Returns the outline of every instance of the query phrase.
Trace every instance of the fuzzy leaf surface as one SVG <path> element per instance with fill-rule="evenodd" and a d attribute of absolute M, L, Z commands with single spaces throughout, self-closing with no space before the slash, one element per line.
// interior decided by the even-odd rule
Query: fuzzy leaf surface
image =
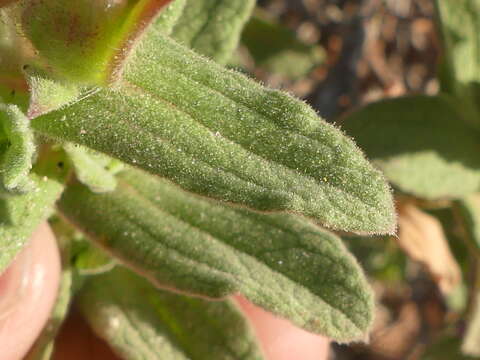
<path fill-rule="evenodd" d="M 272 312 L 287 318 L 307 330 L 323 334 L 341 341 L 348 341 L 364 338 L 372 319 L 372 294 L 360 268 L 338 237 L 297 216 L 286 214 L 265 215 L 203 199 L 182 191 L 170 183 L 137 170 L 129 170 L 118 174 L 118 188 L 112 193 L 94 194 L 79 183 L 70 185 L 59 203 L 59 209 L 71 222 L 84 231 L 103 248 L 159 286 L 213 298 L 221 298 L 240 292 L 253 302 Z"/>
<path fill-rule="evenodd" d="M 173 30 L 172 37 L 198 53 L 206 56 L 220 63 L 225 64 L 230 58 L 233 52 L 237 48 L 240 38 L 241 32 L 255 5 L 255 0 L 187 0 L 187 4 L 181 17 Z"/>
<path fill-rule="evenodd" d="M 230 301 L 212 302 L 169 293 L 155 288 L 144 279 L 123 268 L 116 267 L 113 271 L 90 279 L 81 291 L 79 303 L 82 311 L 94 331 L 108 342 L 117 354 L 126 360 L 140 360 L 144 359 L 155 360 L 201 360 L 205 359 L 220 360 L 260 360 L 262 357 L 248 325 L 235 305 Z"/>
<path fill-rule="evenodd" d="M 461 119 L 450 99 L 442 97 L 412 96 L 382 101 L 369 105 L 346 118 L 342 127 L 351 135 L 372 161 L 382 170 L 389 180 L 401 190 L 425 199 L 458 198 L 478 190 L 480 185 L 480 159 L 477 155 L 479 148 L 477 134 L 467 125 Z"/>
<path fill-rule="evenodd" d="M 116 89 L 101 89 L 68 106 L 32 120 L 32 127 L 47 136 L 87 146 L 172 180 L 187 190 L 218 199 L 248 206 L 255 209 L 269 211 L 289 210 L 314 218 L 329 227 L 364 233 L 393 232 L 395 225 L 395 216 L 390 191 L 381 173 L 373 168 L 351 140 L 334 127 L 320 119 L 309 106 L 279 91 L 266 89 L 240 74 L 224 69 L 177 44 L 158 33 L 148 34 L 129 64 L 121 84 Z"/>
<path fill-rule="evenodd" d="M 116 180 L 114 175 L 108 171 L 108 169 L 91 154 L 87 149 L 67 143 L 64 148 L 69 157 L 72 162 L 75 173 L 79 181 L 88 186 L 93 192 L 106 192 L 114 190 L 116 186 Z"/>
<path fill-rule="evenodd" d="M 16 105 L 4 105 L 0 103 L 0 148 L 4 148 L 3 154 L 0 149 L 0 185 L 5 191 L 23 193 L 33 189 L 33 185 L 28 175 L 32 167 L 32 158 L 35 152 L 34 137 L 33 133 L 30 128 L 28 120 Z M 3 140 L 1 133 L 5 134 Z"/>
<path fill-rule="evenodd" d="M 60 195 L 63 189 L 63 182 L 66 176 L 66 170 L 57 168 L 57 164 L 58 154 L 51 154 L 48 162 L 39 161 L 30 176 L 35 187 L 33 191 L 25 194 L 16 196 L 0 195 L 0 273 L 7 267 L 24 245 L 38 225 L 43 221 L 51 214 L 55 202 Z"/>

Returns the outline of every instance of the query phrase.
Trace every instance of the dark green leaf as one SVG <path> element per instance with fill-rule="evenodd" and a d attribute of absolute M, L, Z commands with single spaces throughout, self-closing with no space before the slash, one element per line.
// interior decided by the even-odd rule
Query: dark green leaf
<path fill-rule="evenodd" d="M 233 51 L 237 48 L 243 26 L 249 18 L 255 4 L 255 0 L 187 0 L 187 5 L 182 16 L 179 20 L 174 29 L 172 36 L 181 43 L 201 54 L 206 56 L 220 63 L 226 63 L 230 58 Z"/>
<path fill-rule="evenodd" d="M 206 359 L 219 360 L 260 360 L 262 357 L 249 328 L 238 309 L 231 301 L 213 302 L 173 294 L 153 288 L 147 281 L 122 268 L 117 268 L 112 271 L 90 279 L 80 293 L 80 307 L 94 331 L 108 342 L 118 355 L 127 360 L 147 359 L 152 360 L 202 360 Z"/>
<path fill-rule="evenodd" d="M 426 199 L 451 198 L 458 198 L 478 190 L 480 186 L 480 157 L 477 156 L 480 138 L 477 133 L 463 123 L 452 102 L 445 97 L 414 96 L 383 101 L 369 105 L 348 117 L 343 124 L 343 128 L 351 135 L 372 161 L 382 170 L 389 180 L 401 190 Z"/>
<path fill-rule="evenodd" d="M 127 68 L 124 79 L 115 89 L 94 92 L 71 105 L 32 120 L 33 128 L 49 136 L 85 145 L 172 180 L 188 190 L 218 199 L 246 205 L 259 210 L 288 210 L 301 213 L 316 219 L 330 227 L 365 233 L 394 232 L 395 218 L 390 191 L 381 174 L 372 168 L 351 140 L 347 138 L 337 129 L 318 118 L 314 111 L 303 103 L 281 92 L 264 88 L 240 74 L 226 70 L 200 57 L 156 33 L 154 42 L 149 41 L 150 36 L 139 47 Z"/>
<path fill-rule="evenodd" d="M 304 76 L 310 72 L 314 67 L 319 65 L 324 59 L 324 52 L 317 46 L 310 46 L 301 42 L 293 32 L 281 25 L 266 21 L 258 17 L 253 17 L 247 24 L 242 35 L 242 42 L 248 49 L 257 66 L 271 73 L 282 75 L 292 78 L 298 78 Z"/>
<path fill-rule="evenodd" d="M 253 302 L 292 321 L 310 331 L 321 333 L 341 341 L 364 339 L 372 319 L 372 294 L 360 268 L 336 236 L 299 217 L 287 214 L 265 215 L 208 201 L 182 191 L 167 182 L 137 170 L 129 170 L 119 174 L 119 183 L 114 193 L 94 194 L 79 183 L 70 185 L 59 203 L 59 207 L 66 218 L 83 230 L 100 245 L 158 285 L 209 297 L 220 298 L 240 292 Z"/>

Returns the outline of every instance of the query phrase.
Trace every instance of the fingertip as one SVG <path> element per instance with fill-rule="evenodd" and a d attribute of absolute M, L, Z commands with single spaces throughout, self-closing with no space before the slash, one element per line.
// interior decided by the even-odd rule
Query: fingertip
<path fill-rule="evenodd" d="M 254 305 L 241 296 L 236 296 L 235 299 L 244 313 L 249 319 L 262 347 L 267 360 L 289 360 L 293 359 L 312 360 L 325 360 L 328 358 L 329 340 L 325 337 L 310 333 L 295 326 L 286 320 L 278 317 Z"/>
<path fill-rule="evenodd" d="M 2 360 L 18 360 L 23 358 L 38 336 L 48 318 L 56 297 L 59 283 L 59 276 L 61 267 L 59 254 L 54 236 L 47 224 L 42 224 L 33 235 L 31 240 L 19 254 L 11 265 L 0 277 L 0 302 L 7 305 L 3 307 L 0 316 L 0 349 L 2 349 Z"/>

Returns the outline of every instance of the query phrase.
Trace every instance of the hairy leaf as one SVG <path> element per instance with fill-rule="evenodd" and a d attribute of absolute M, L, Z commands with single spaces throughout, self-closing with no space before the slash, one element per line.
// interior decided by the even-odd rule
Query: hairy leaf
<path fill-rule="evenodd" d="M 80 88 L 76 85 L 69 83 L 61 82 L 55 79 L 52 75 L 33 66 L 28 66 L 25 70 L 30 92 L 30 100 L 28 110 L 28 116 L 31 118 L 47 112 L 53 110 L 57 109 L 66 104 L 78 98 L 81 92 Z"/>
<path fill-rule="evenodd" d="M 185 7 L 187 3 L 187 0 L 173 0 L 166 8 L 161 10 L 161 11 L 155 20 L 155 23 L 151 26 L 153 26 L 159 31 L 166 35 L 170 35 L 172 32 L 178 20 L 182 15 Z"/>
<path fill-rule="evenodd" d="M 23 193 L 33 189 L 34 186 L 28 175 L 32 167 L 32 160 L 35 150 L 33 133 L 30 128 L 28 120 L 16 105 L 4 105 L 0 103 L 0 133 L 4 133 L 4 138 L 0 135 L 0 148 L 5 147 L 4 152 L 0 151 L 0 186 L 7 191 Z"/>
<path fill-rule="evenodd" d="M 93 154 L 89 153 L 87 149 L 71 144 L 66 144 L 64 148 L 70 159 L 72 161 L 76 176 L 80 182 L 88 186 L 93 192 L 106 192 L 114 190 L 116 186 L 116 180 L 114 175 L 108 171 L 102 163 L 97 160 Z"/>
<path fill-rule="evenodd" d="M 61 168 L 57 167 L 57 163 L 63 161 L 61 155 L 54 153 L 49 153 L 49 162 L 43 161 L 44 154 L 34 168 L 30 176 L 36 188 L 27 194 L 15 196 L 0 196 L 0 273 L 7 267 L 29 238 L 38 225 L 50 215 L 54 204 L 63 189 L 63 183 L 67 172 L 65 167 Z"/>
<path fill-rule="evenodd" d="M 175 27 L 172 36 L 181 43 L 197 52 L 221 63 L 226 63 L 230 58 L 233 51 L 237 48 L 243 26 L 249 18 L 255 4 L 255 0 L 187 0 L 187 5 L 183 13 Z"/>
<path fill-rule="evenodd" d="M 389 180 L 403 191 L 428 199 L 449 198 L 458 198 L 478 190 L 480 186 L 480 158 L 476 155 L 478 151 L 478 135 L 470 128 L 462 122 L 459 115 L 449 99 L 442 97 L 412 96 L 382 101 L 369 105 L 345 119 L 343 127 L 355 140 L 373 162 L 382 170 Z"/>
<path fill-rule="evenodd" d="M 116 267 L 113 271 L 90 279 L 80 293 L 80 307 L 94 331 L 101 337 L 105 339 L 122 358 L 128 360 L 155 359 L 168 360 L 199 360 L 210 359 L 215 360 L 262 359 L 251 332 L 240 312 L 231 301 L 214 302 L 177 295 L 153 288 L 148 282 L 125 269 Z"/>
<path fill-rule="evenodd" d="M 66 218 L 83 230 L 101 246 L 160 286 L 214 298 L 220 298 L 240 292 L 253 302 L 292 321 L 310 331 L 321 333 L 341 341 L 364 338 L 372 319 L 372 295 L 359 266 L 336 236 L 299 217 L 286 214 L 266 215 L 205 200 L 180 190 L 168 182 L 149 175 L 139 170 L 129 170 L 119 174 L 119 183 L 114 193 L 94 194 L 79 183 L 70 186 L 59 203 L 59 208 Z"/>
<path fill-rule="evenodd" d="M 390 191 L 379 171 L 373 169 L 353 143 L 338 130 L 320 119 L 307 105 L 281 92 L 264 88 L 240 74 L 223 69 L 165 38 L 160 33 L 150 34 L 137 50 L 118 88 L 100 90 L 69 106 L 34 119 L 31 125 L 38 131 L 49 136 L 85 145 L 172 180 L 188 190 L 218 199 L 246 205 L 259 210 L 288 210 L 301 213 L 316 219 L 330 227 L 365 233 L 392 232 L 395 226 L 395 218 Z M 155 35 L 155 41 L 148 40 Z"/>

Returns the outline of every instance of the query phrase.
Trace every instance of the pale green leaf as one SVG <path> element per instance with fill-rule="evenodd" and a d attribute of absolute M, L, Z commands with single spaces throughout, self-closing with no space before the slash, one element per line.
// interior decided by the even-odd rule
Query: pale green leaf
<path fill-rule="evenodd" d="M 250 16 L 255 4 L 255 0 L 187 0 L 187 4 L 182 15 L 175 27 L 172 36 L 176 40 L 199 53 L 219 62 L 223 64 L 229 60 L 233 52 L 237 48 L 243 26 Z"/>
<path fill-rule="evenodd" d="M 69 144 L 65 144 L 64 148 L 69 157 L 72 162 L 75 173 L 78 180 L 89 187 L 93 192 L 104 192 L 113 191 L 116 186 L 116 180 L 114 175 L 108 171 L 108 169 L 100 162 L 96 159 L 94 154 L 89 153 L 88 149 L 86 149 L 77 145 Z"/>
<path fill-rule="evenodd" d="M 220 298 L 239 292 L 257 304 L 292 321 L 310 331 L 321 333 L 340 341 L 347 341 L 364 338 L 372 320 L 372 294 L 360 268 L 338 238 L 302 218 L 287 214 L 266 215 L 209 201 L 182 191 L 169 183 L 138 170 L 129 170 L 119 174 L 117 189 L 112 193 L 94 194 L 78 183 L 70 185 L 59 203 L 59 209 L 67 219 L 84 231 L 102 247 L 128 265 L 160 286 L 209 297 Z"/>
<path fill-rule="evenodd" d="M 174 0 L 165 8 L 161 10 L 157 17 L 153 26 L 159 31 L 166 35 L 170 35 L 173 31 L 174 27 L 177 23 L 178 19 L 182 16 L 187 0 Z"/>
<path fill-rule="evenodd" d="M 306 75 L 325 60 L 325 55 L 320 47 L 305 44 L 298 39 L 295 33 L 284 27 L 278 24 L 264 20 L 259 17 L 253 17 L 246 25 L 242 35 L 242 43 L 246 46 L 256 65 L 265 70 L 271 73 L 286 76 L 295 79 Z"/>
<path fill-rule="evenodd" d="M 238 73 L 226 70 L 165 38 L 159 33 L 153 33 L 137 49 L 120 84 L 114 89 L 104 89 L 83 97 L 80 101 L 32 120 L 33 128 L 48 136 L 88 146 L 154 173 L 171 179 L 187 190 L 226 201 L 247 205 L 255 209 L 268 211 L 287 210 L 305 214 L 330 227 L 365 233 L 394 232 L 395 216 L 390 191 L 381 174 L 368 163 L 352 141 L 331 125 L 321 120 L 309 106 L 279 91 L 266 89 Z M 156 41 L 148 42 L 152 35 Z"/>
<path fill-rule="evenodd" d="M 66 104 L 78 98 L 81 91 L 79 87 L 71 83 L 60 82 L 52 77 L 52 75 L 33 66 L 28 66 L 25 70 L 30 91 L 30 100 L 28 112 L 29 117 L 34 117 L 52 110 L 57 109 Z"/>
<path fill-rule="evenodd" d="M 108 342 L 117 354 L 126 360 L 202 360 L 206 359 L 217 360 L 260 360 L 262 357 L 248 325 L 235 305 L 230 301 L 213 302 L 176 295 L 156 289 L 143 279 L 125 269 L 116 267 L 113 271 L 90 279 L 80 293 L 79 303 L 82 311 L 94 331 Z"/>
<path fill-rule="evenodd" d="M 0 273 L 4 270 L 22 248 L 33 232 L 41 222 L 45 220 L 51 213 L 55 202 L 60 195 L 63 188 L 63 182 L 66 175 L 66 168 L 57 166 L 63 159 L 60 154 L 51 153 L 46 156 L 49 158 L 48 163 L 41 160 L 35 166 L 30 176 L 36 188 L 27 194 L 15 196 L 0 196 L 0 239 Z"/>
<path fill-rule="evenodd" d="M 55 346 L 55 338 L 68 313 L 69 308 L 72 296 L 72 273 L 70 269 L 64 269 L 60 281 L 60 286 L 55 304 L 50 315 L 50 316 L 41 333 L 23 360 L 50 360 Z"/>
<path fill-rule="evenodd" d="M 28 175 L 32 167 L 32 159 L 35 151 L 34 138 L 33 133 L 30 128 L 29 121 L 16 105 L 4 105 L 0 103 L 0 133 L 4 134 L 3 142 L 0 134 L 0 143 L 6 143 L 3 151 L 0 151 L 0 186 L 9 192 L 14 192 L 23 193 L 32 190 L 34 186 Z"/>
<path fill-rule="evenodd" d="M 455 107 L 455 103 L 444 97 L 411 96 L 402 98 L 390 99 L 369 105 L 346 118 L 342 126 L 366 153 L 369 158 L 380 168 L 389 180 L 401 190 L 426 199 L 459 198 L 480 189 L 480 159 L 477 155 L 478 151 L 478 135 L 462 121 Z"/>

